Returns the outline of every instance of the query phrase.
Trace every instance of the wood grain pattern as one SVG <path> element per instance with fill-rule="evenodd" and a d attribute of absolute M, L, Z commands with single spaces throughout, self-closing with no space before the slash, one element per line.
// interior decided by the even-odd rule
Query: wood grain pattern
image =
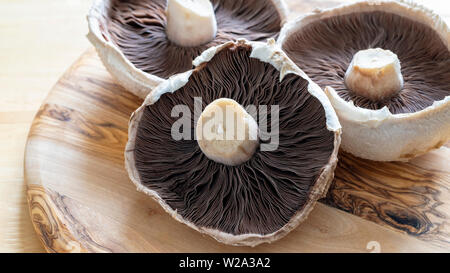
<path fill-rule="evenodd" d="M 42 105 L 30 129 L 25 158 L 25 178 L 28 185 L 27 192 L 32 222 L 47 251 L 54 252 L 370 252 L 369 242 L 378 242 L 382 252 L 450 252 L 448 224 L 450 200 L 449 192 L 450 174 L 450 149 L 445 147 L 407 163 L 377 163 L 356 158 L 341 152 L 335 180 L 326 199 L 314 209 L 307 221 L 284 238 L 270 245 L 266 244 L 254 248 L 226 246 L 200 234 L 175 221 L 147 196 L 136 191 L 123 166 L 123 151 L 127 138 L 127 125 L 130 114 L 140 105 L 141 101 L 117 85 L 103 67 L 95 52 L 92 48 L 84 54 L 59 81 Z"/>
<path fill-rule="evenodd" d="M 335 178 L 327 197 L 324 201 L 328 204 L 377 223 L 391 228 L 396 229 L 446 248 L 450 248 L 450 229 L 449 225 L 450 199 L 450 148 L 444 147 L 407 163 L 387 163 L 362 160 L 344 152 L 340 152 L 338 168 L 335 173 Z"/>
<path fill-rule="evenodd" d="M 56 194 L 44 189 L 42 186 L 30 185 L 27 190 L 28 194 L 28 200 L 30 208 L 31 219 L 39 236 L 44 242 L 44 246 L 48 252 L 87 252 L 86 248 L 82 247 L 80 243 L 76 240 L 66 226 L 60 222 L 61 217 L 58 212 L 61 208 L 64 212 L 64 208 L 60 207 L 58 203 L 53 202 L 55 196 L 60 197 L 57 199 L 61 200 L 61 197 Z"/>

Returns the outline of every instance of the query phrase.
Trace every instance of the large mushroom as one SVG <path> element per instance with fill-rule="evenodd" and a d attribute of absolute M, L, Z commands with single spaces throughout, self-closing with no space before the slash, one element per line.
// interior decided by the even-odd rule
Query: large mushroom
<path fill-rule="evenodd" d="M 420 5 L 403 1 L 364 1 L 325 10 L 319 10 L 290 22 L 283 27 L 278 41 L 289 57 L 315 82 L 325 90 L 338 115 L 343 128 L 342 149 L 363 158 L 379 161 L 405 161 L 439 147 L 450 139 L 450 35 L 449 28 L 438 15 Z"/>
<path fill-rule="evenodd" d="M 324 196 L 332 180 L 337 160 L 341 130 L 336 114 L 322 90 L 288 59 L 272 39 L 267 43 L 240 40 L 210 48 L 194 61 L 195 69 L 174 76 L 158 86 L 148 95 L 143 104 L 130 118 L 129 137 L 125 153 L 126 167 L 131 179 L 139 190 L 151 196 L 175 219 L 200 232 L 205 233 L 226 244 L 254 246 L 264 242 L 271 242 L 284 236 L 306 218 L 318 199 Z"/>
<path fill-rule="evenodd" d="M 105 66 L 118 81 L 123 86 L 131 92 L 143 98 L 157 85 L 174 74 L 184 72 L 192 68 L 192 60 L 209 47 L 243 38 L 255 41 L 265 41 L 269 38 L 276 38 L 287 17 L 286 7 L 283 0 L 235 0 L 231 1 L 221 0 L 132 0 L 125 1 L 110 0 L 95 0 L 88 16 L 89 33 L 88 38 L 96 48 L 99 55 Z"/>

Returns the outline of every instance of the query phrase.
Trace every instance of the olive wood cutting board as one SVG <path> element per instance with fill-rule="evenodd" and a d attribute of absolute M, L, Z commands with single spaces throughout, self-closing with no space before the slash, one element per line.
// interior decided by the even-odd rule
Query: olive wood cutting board
<path fill-rule="evenodd" d="M 359 159 L 341 151 L 333 183 L 327 197 L 316 205 L 307 220 L 285 237 L 271 244 L 265 244 L 255 247 L 235 247 L 222 244 L 189 228 L 171 218 L 159 205 L 144 194 L 137 191 L 129 179 L 123 163 L 129 116 L 143 102 L 118 85 L 104 68 L 94 49 L 90 49 L 77 60 L 52 89 L 34 119 L 28 138 L 25 157 L 25 175 L 31 218 L 36 231 L 47 251 L 52 252 L 398 252 L 450 252 L 450 149 L 448 145 L 406 163 L 380 163 Z M 288 1 L 291 10 L 304 12 L 318 6 L 325 7 L 338 4 L 330 1 Z"/>

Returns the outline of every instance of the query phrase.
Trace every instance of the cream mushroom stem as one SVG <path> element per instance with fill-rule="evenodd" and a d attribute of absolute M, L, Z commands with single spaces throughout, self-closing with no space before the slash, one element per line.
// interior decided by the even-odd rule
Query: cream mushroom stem
<path fill-rule="evenodd" d="M 250 159 L 259 145 L 258 134 L 258 125 L 252 116 L 238 103 L 232 99 L 222 98 L 210 103 L 201 114 L 197 122 L 196 129 L 196 135 L 198 144 L 202 151 L 208 158 L 217 162 L 232 166 L 238 165 Z"/>
<path fill-rule="evenodd" d="M 213 6 L 209 0 L 168 0 L 166 10 L 167 21 L 166 26 L 166 34 L 169 40 L 180 46 L 187 47 L 192 47 L 201 45 L 214 39 L 217 32 L 217 24 Z"/>
<path fill-rule="evenodd" d="M 373 49 L 361 50 L 355 54 L 351 63 L 347 70 L 345 77 L 345 85 L 354 93 L 368 98 L 373 101 L 380 101 L 393 96 L 399 92 L 403 87 L 404 82 L 401 72 L 400 62 L 396 54 L 390 51 L 379 48 Z"/>

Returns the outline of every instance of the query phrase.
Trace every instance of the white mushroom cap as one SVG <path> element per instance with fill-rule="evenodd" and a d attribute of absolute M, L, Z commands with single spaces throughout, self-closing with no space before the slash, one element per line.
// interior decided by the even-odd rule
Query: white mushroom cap
<path fill-rule="evenodd" d="M 377 110 L 371 110 L 356 106 L 352 101 L 348 102 L 341 98 L 333 88 L 326 86 L 325 91 L 337 113 L 343 128 L 342 149 L 359 157 L 377 161 L 405 161 L 440 147 L 450 140 L 450 96 L 446 96 L 443 100 L 437 101 L 432 105 L 418 112 L 401 114 L 392 114 L 387 107 Z M 432 11 L 420 5 L 407 1 L 380 0 L 382 1 L 360 1 L 355 3 L 342 5 L 335 8 L 314 11 L 285 24 L 277 42 L 282 46 L 291 35 L 306 27 L 310 24 L 327 18 L 361 12 L 382 11 L 399 15 L 421 23 L 432 28 L 438 35 L 450 52 L 450 30 L 441 17 Z"/>
<path fill-rule="evenodd" d="M 410 114 L 392 114 L 386 107 L 379 110 L 370 110 L 354 106 L 353 102 L 347 102 L 340 97 L 332 87 L 326 87 L 325 91 L 337 113 L 343 128 L 342 144 L 341 145 L 342 149 L 362 158 L 378 161 L 405 161 L 444 145 L 450 139 L 450 95 L 443 100 L 437 101 L 431 106 L 421 111 Z"/>
<path fill-rule="evenodd" d="M 318 178 L 312 187 L 308 201 L 303 208 L 294 215 L 281 229 L 269 234 L 241 234 L 237 235 L 214 229 L 198 226 L 183 217 L 168 205 L 157 192 L 142 184 L 140 176 L 136 167 L 135 156 L 134 155 L 137 131 L 146 107 L 156 103 L 164 93 L 173 93 L 187 84 L 195 69 L 184 73 L 175 75 L 157 86 L 154 91 L 148 95 L 141 107 L 132 114 L 129 125 L 128 140 L 125 151 L 125 166 L 132 181 L 136 186 L 138 190 L 143 192 L 149 195 L 161 205 L 165 211 L 178 221 L 185 224 L 197 231 L 206 234 L 223 243 L 238 246 L 254 246 L 264 243 L 269 243 L 277 240 L 283 237 L 305 220 L 314 206 L 317 200 L 325 196 L 334 176 L 334 172 L 337 162 L 337 155 L 340 144 L 341 127 L 335 112 L 328 99 L 321 89 L 304 74 L 281 50 L 272 39 L 268 43 L 256 42 L 251 42 L 244 40 L 240 40 L 236 42 L 230 42 L 214 47 L 208 49 L 194 61 L 197 70 L 201 68 L 204 63 L 209 61 L 218 53 L 234 44 L 247 45 L 252 48 L 250 57 L 272 65 L 280 72 L 280 82 L 287 74 L 296 74 L 308 81 L 308 92 L 320 102 L 324 109 L 325 113 L 327 130 L 333 133 L 334 137 L 333 150 L 328 162 L 322 169 Z"/>
<path fill-rule="evenodd" d="M 107 70 L 115 77 L 119 84 L 132 93 L 143 99 L 159 84 L 165 80 L 161 77 L 145 72 L 137 67 L 126 57 L 121 49 L 114 43 L 106 30 L 109 11 L 113 2 L 112 0 L 93 0 L 93 4 L 88 13 L 87 18 L 89 30 L 87 37 L 95 47 L 99 56 Z M 280 17 L 282 26 L 287 20 L 287 16 L 288 12 L 287 7 L 283 0 L 271 0 Z M 212 26 L 212 22 L 208 18 L 207 22 L 211 23 L 209 26 Z M 215 32 L 214 28 L 210 31 Z"/>

